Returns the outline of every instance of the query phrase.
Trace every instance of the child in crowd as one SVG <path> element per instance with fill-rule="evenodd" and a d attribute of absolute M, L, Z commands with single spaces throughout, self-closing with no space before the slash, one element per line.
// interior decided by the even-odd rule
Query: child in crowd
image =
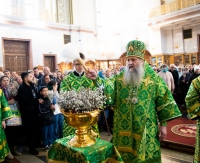
<path fill-rule="evenodd" d="M 48 87 L 46 86 L 42 86 L 39 90 L 40 95 L 40 99 L 44 100 L 42 104 L 39 104 L 39 110 L 40 116 L 39 114 L 40 120 L 40 121 L 42 132 L 42 136 L 43 142 L 45 149 L 45 151 L 49 149 L 54 140 L 54 125 L 53 127 L 54 120 L 54 116 L 53 111 L 55 110 L 55 106 L 50 100 L 48 96 Z"/>
<path fill-rule="evenodd" d="M 57 103 L 57 98 L 58 100 L 59 95 L 57 90 L 58 86 L 57 82 L 55 80 L 51 80 L 48 84 L 48 96 L 51 102 L 55 105 L 54 118 L 54 140 L 59 139 L 57 138 L 62 138 L 63 136 L 63 122 L 64 118 Z"/>

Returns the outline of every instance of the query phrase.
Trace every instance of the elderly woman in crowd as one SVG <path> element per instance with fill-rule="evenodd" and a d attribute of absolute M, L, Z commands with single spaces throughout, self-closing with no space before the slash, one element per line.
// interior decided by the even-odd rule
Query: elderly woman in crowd
<path fill-rule="evenodd" d="M 165 64 L 161 66 L 161 70 L 163 70 L 157 74 L 164 80 L 168 87 L 171 92 L 173 93 L 174 89 L 175 89 L 174 80 L 172 74 L 169 72 L 168 71 L 167 64 L 166 66 Z"/>

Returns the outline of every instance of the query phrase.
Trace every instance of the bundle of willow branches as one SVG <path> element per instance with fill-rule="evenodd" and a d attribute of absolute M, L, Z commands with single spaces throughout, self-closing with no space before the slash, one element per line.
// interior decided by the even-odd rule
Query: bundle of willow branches
<path fill-rule="evenodd" d="M 58 102 L 58 106 L 59 104 L 60 108 L 65 110 L 65 112 L 80 113 L 90 112 L 95 110 L 101 108 L 106 101 L 106 96 L 103 95 L 103 90 L 100 88 L 95 89 L 97 90 L 93 90 L 86 88 L 82 88 L 78 91 L 73 90 L 69 91 L 61 91 L 59 97 Z"/>

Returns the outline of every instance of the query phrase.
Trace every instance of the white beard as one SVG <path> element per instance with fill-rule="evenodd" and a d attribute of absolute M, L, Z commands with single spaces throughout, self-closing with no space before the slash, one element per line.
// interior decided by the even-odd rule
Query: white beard
<path fill-rule="evenodd" d="M 137 86 L 141 86 L 140 85 L 144 76 L 144 70 L 143 63 L 140 63 L 138 67 L 135 67 L 132 71 L 132 69 L 130 70 L 128 66 L 129 65 L 126 65 L 125 70 L 124 76 L 123 80 L 125 85 Z"/>

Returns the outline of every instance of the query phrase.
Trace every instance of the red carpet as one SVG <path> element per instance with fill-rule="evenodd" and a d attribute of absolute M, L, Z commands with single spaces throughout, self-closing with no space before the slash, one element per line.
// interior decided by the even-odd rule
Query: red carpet
<path fill-rule="evenodd" d="M 195 137 L 187 137 L 176 134 L 171 131 L 171 128 L 177 125 L 184 124 L 196 124 L 196 121 L 185 118 L 179 117 L 181 118 L 178 118 L 168 122 L 167 129 L 167 136 L 165 140 L 177 143 L 184 144 L 192 146 L 196 145 L 195 144 L 195 139 L 196 141 Z"/>
<path fill-rule="evenodd" d="M 195 129 L 193 125 L 190 124 L 196 124 L 196 121 L 188 119 L 189 118 L 185 118 L 179 117 L 181 118 L 177 118 L 168 122 L 167 129 L 167 136 L 163 142 L 162 141 L 161 146 L 169 148 L 177 149 L 179 150 L 192 152 L 194 151 L 194 147 L 195 145 L 196 139 L 194 136 Z M 186 125 L 191 127 L 189 130 L 193 129 L 193 133 L 192 131 L 189 132 L 191 132 L 190 135 L 186 135 L 190 133 L 187 133 L 185 135 L 182 133 L 181 135 L 180 131 L 177 130 L 181 129 L 177 127 L 177 125 L 181 125 L 183 124 L 185 126 L 187 126 Z M 184 127 L 184 129 L 188 129 L 187 127 Z M 185 132 L 184 130 L 182 131 Z M 187 125 L 188 123 L 189 125 Z"/>
<path fill-rule="evenodd" d="M 187 137 L 194 137 L 195 139 L 196 135 L 196 130 L 197 132 L 196 124 L 178 124 L 180 125 L 176 125 L 171 128 L 171 130 L 174 134 Z"/>

